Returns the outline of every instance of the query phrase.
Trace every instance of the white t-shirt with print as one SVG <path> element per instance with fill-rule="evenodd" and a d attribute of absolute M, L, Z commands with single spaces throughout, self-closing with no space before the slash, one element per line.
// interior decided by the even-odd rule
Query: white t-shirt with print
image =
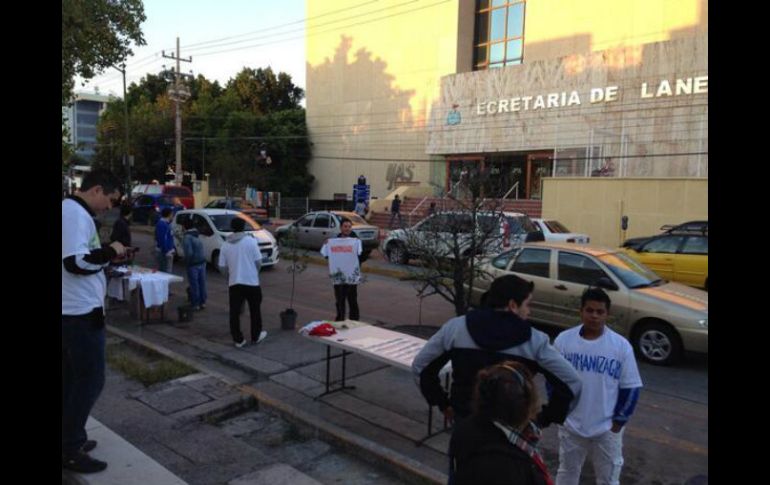
<path fill-rule="evenodd" d="M 605 326 L 602 336 L 594 340 L 587 340 L 580 335 L 581 325 L 564 331 L 558 335 L 554 342 L 554 346 L 573 366 L 581 377 L 582 388 L 579 400 L 576 406 L 568 416 L 564 424 L 572 432 L 586 438 L 596 437 L 610 430 L 620 388 L 633 388 L 643 386 L 631 345 L 624 337 Z"/>
<path fill-rule="evenodd" d="M 94 221 L 90 214 L 77 202 L 71 199 L 63 199 L 62 204 L 62 315 L 83 315 L 89 313 L 96 308 L 103 307 L 106 293 L 106 277 L 103 271 L 88 275 L 72 274 L 64 268 L 64 259 L 70 256 L 87 255 L 94 249 L 101 247 L 98 232 Z"/>
<path fill-rule="evenodd" d="M 332 238 L 328 239 L 321 249 L 321 255 L 328 258 L 329 271 L 334 284 L 349 284 L 354 285 L 360 283 L 360 268 L 358 256 L 362 254 L 362 245 L 360 239 L 353 237 L 345 238 Z"/>

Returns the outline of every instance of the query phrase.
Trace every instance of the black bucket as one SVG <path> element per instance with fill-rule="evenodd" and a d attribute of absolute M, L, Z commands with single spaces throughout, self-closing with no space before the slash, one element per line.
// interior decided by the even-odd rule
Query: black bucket
<path fill-rule="evenodd" d="M 284 330 L 292 330 L 296 328 L 297 313 L 292 309 L 287 309 L 280 313 L 281 327 Z"/>
<path fill-rule="evenodd" d="M 183 305 L 178 307 L 178 321 L 181 323 L 185 322 L 189 322 L 193 320 L 193 311 L 192 306 L 188 305 Z"/>

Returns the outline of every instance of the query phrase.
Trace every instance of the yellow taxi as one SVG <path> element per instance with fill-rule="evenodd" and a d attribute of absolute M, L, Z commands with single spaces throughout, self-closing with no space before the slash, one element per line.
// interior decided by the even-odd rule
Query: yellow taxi
<path fill-rule="evenodd" d="M 708 233 L 676 232 L 678 233 L 666 233 L 650 238 L 641 244 L 625 248 L 626 253 L 631 257 L 649 268 L 661 277 L 667 280 L 679 282 L 691 286 L 708 290 Z"/>

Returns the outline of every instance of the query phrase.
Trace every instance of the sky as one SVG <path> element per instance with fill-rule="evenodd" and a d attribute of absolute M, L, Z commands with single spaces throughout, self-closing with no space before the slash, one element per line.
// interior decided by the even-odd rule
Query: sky
<path fill-rule="evenodd" d="M 182 59 L 192 57 L 192 62 L 181 62 L 181 73 L 203 74 L 209 80 L 218 80 L 222 86 L 244 67 L 257 68 L 271 67 L 277 73 L 282 71 L 290 74 L 295 85 L 305 88 L 305 0 L 144 0 L 146 20 L 140 25 L 147 45 L 139 47 L 131 46 L 135 54 L 127 59 L 127 85 L 137 82 L 148 73 L 158 74 L 164 67 L 175 67 L 176 61 L 162 57 L 161 50 L 168 55 L 176 51 L 176 37 L 180 38 L 180 50 Z M 93 93 L 97 89 L 100 94 L 122 96 L 122 74 L 113 68 L 81 85 L 82 79 L 76 79 L 75 91 Z"/>

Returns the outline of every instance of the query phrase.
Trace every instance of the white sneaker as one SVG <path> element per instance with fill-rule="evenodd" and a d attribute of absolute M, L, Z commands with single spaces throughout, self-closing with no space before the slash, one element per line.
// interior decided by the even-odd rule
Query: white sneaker
<path fill-rule="evenodd" d="M 247 345 L 247 341 L 245 339 L 238 343 L 233 344 L 238 348 L 241 348 Z"/>
<path fill-rule="evenodd" d="M 265 331 L 261 331 L 258 339 L 256 342 L 252 342 L 252 343 L 257 344 L 263 341 L 267 336 L 267 332 Z"/>

